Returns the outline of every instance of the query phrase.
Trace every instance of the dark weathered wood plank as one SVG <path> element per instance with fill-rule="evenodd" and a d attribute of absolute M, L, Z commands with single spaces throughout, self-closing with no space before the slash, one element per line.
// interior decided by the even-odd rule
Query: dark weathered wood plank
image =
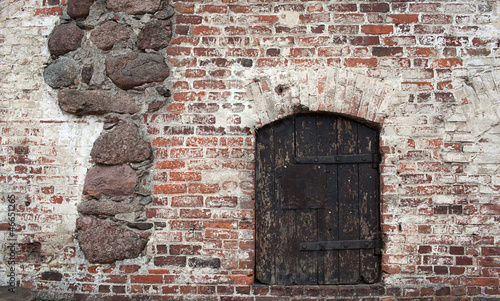
<path fill-rule="evenodd" d="M 302 210 L 293 210 L 295 217 L 294 224 L 295 222 L 295 234 L 294 232 L 295 247 L 298 251 L 297 253 L 295 265 L 293 266 L 294 270 L 293 274 L 294 284 L 318 284 L 317 273 L 317 251 L 300 251 L 300 242 L 313 242 L 317 241 L 317 209 L 304 209 Z"/>
<path fill-rule="evenodd" d="M 258 132 L 256 138 L 256 234 L 256 277 L 257 281 L 268 284 L 272 283 L 276 268 L 275 263 L 274 245 L 277 234 L 275 229 L 278 228 L 276 214 L 277 214 L 275 198 L 274 159 L 274 140 L 272 127 L 265 127 Z"/>
<path fill-rule="evenodd" d="M 275 275 L 276 283 L 281 284 L 292 284 L 293 280 L 292 275 L 293 268 L 298 251 L 294 245 L 294 236 L 293 222 L 295 218 L 293 210 L 282 210 L 280 204 L 277 216 L 277 237 L 274 246 L 276 256 L 275 260 L 276 270 Z M 294 153 L 294 124 L 292 120 L 287 118 L 276 124 L 274 128 L 274 157 L 275 167 L 278 172 L 287 165 L 291 164 Z M 276 201 L 279 205 L 283 197 L 282 177 L 276 176 Z"/>
<path fill-rule="evenodd" d="M 360 193 L 359 197 L 360 203 L 360 239 L 366 240 L 379 239 L 379 209 L 378 170 L 373 168 L 372 164 L 359 164 L 360 178 L 360 182 L 359 189 Z M 373 283 L 379 280 L 380 262 L 379 256 L 375 255 L 374 250 L 360 250 L 360 261 L 362 266 L 361 273 L 362 280 L 367 283 Z M 360 148 L 360 153 L 378 153 L 378 135 L 376 131 L 361 125 L 358 128 L 358 141 Z"/>
<path fill-rule="evenodd" d="M 299 116 L 295 118 L 295 134 L 296 146 L 295 153 L 297 157 L 314 156 L 317 154 L 317 142 L 316 119 L 314 116 Z"/>
<path fill-rule="evenodd" d="M 333 165 L 322 165 L 326 169 L 327 183 L 326 195 L 327 199 L 324 209 L 318 209 L 318 241 L 334 241 L 338 240 L 338 201 L 337 194 L 338 190 L 337 185 L 337 166 Z M 318 135 L 317 140 L 318 156 L 332 156 L 337 154 L 337 125 L 335 116 L 325 115 L 317 116 L 317 131 Z M 339 284 L 339 259 L 337 250 L 331 250 L 329 251 L 322 251 L 318 252 L 318 284 Z"/>
<path fill-rule="evenodd" d="M 359 239 L 359 218 L 358 195 L 358 168 L 356 164 L 342 164 L 338 166 L 339 212 L 339 240 L 355 240 Z M 339 257 L 340 283 L 357 283 L 360 277 L 359 256 L 359 250 L 340 250 Z M 357 123 L 344 118 L 340 118 L 338 124 L 339 154 L 352 154 L 358 152 L 357 137 Z"/>

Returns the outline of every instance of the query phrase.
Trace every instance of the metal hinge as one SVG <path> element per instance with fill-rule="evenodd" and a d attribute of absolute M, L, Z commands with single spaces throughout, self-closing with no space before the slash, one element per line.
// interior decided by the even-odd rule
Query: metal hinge
<path fill-rule="evenodd" d="M 375 249 L 375 253 L 376 255 L 380 254 L 381 240 L 345 240 L 343 241 L 328 241 L 310 242 L 306 242 L 300 243 L 300 251 L 316 251 L 339 250 L 344 250 L 367 249 Z"/>
<path fill-rule="evenodd" d="M 376 168 L 378 163 L 380 162 L 382 157 L 380 153 L 372 153 L 370 154 L 361 154 L 345 155 L 323 156 L 299 157 L 295 157 L 295 162 L 299 164 L 338 164 L 361 163 L 373 163 L 374 168 Z"/>

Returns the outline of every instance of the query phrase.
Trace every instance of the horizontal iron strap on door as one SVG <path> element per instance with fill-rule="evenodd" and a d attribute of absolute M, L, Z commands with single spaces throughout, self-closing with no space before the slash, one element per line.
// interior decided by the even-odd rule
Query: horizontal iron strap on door
<path fill-rule="evenodd" d="M 379 249 L 381 244 L 379 240 L 347 240 L 343 241 L 330 241 L 310 242 L 300 243 L 300 251 L 312 251 L 335 250 L 341 250 L 364 249 Z"/>
<path fill-rule="evenodd" d="M 375 153 L 373 154 L 363 154 L 345 155 L 323 156 L 299 157 L 295 158 L 296 163 L 307 164 L 335 164 L 358 163 L 377 163 L 381 161 L 381 154 Z"/>

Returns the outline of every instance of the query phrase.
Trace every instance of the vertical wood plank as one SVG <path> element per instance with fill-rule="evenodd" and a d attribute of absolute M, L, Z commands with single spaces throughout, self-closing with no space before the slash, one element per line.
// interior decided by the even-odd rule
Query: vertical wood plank
<path fill-rule="evenodd" d="M 339 203 L 339 240 L 355 240 L 359 239 L 359 217 L 358 194 L 358 168 L 357 164 L 340 164 L 338 167 L 338 183 L 339 193 L 338 197 Z M 359 250 L 339 250 L 339 257 L 340 283 L 357 283 L 360 277 L 359 256 Z M 357 123 L 344 118 L 339 118 L 338 126 L 339 154 L 354 154 L 358 152 L 357 137 Z"/>
<path fill-rule="evenodd" d="M 293 277 L 296 284 L 318 284 L 317 270 L 318 266 L 317 259 L 317 251 L 300 251 L 300 242 L 311 242 L 318 241 L 318 230 L 317 209 L 303 209 L 301 210 L 294 210 L 295 220 L 295 239 L 297 252 L 295 269 Z M 305 116 L 297 116 L 295 119 L 295 153 L 297 157 L 317 156 L 317 139 L 318 133 L 316 123 L 316 117 L 307 115 Z"/>
<path fill-rule="evenodd" d="M 294 214 L 295 230 L 294 241 L 295 239 L 294 249 L 297 250 L 295 260 L 293 276 L 293 284 L 318 284 L 317 273 L 317 266 L 316 251 L 300 251 L 300 242 L 313 242 L 317 241 L 317 209 L 303 209 L 301 210 L 291 210 Z"/>
<path fill-rule="evenodd" d="M 276 270 L 274 245 L 276 240 L 277 235 L 276 230 L 278 226 L 276 202 L 274 201 L 275 197 L 274 160 L 274 141 L 272 127 L 266 127 L 257 132 L 256 143 L 256 207 L 256 279 L 260 282 L 270 284 L 274 282 Z"/>
<path fill-rule="evenodd" d="M 360 176 L 360 193 L 359 197 L 360 203 L 360 239 L 366 240 L 379 239 L 379 204 L 378 181 L 378 173 L 377 169 L 373 168 L 372 164 L 359 164 Z M 367 283 L 373 283 L 379 280 L 380 262 L 379 256 L 375 255 L 373 248 L 360 251 L 361 273 L 362 280 Z M 358 142 L 360 149 L 360 153 L 378 153 L 378 136 L 376 131 L 362 125 L 358 125 Z"/>
<path fill-rule="evenodd" d="M 317 141 L 316 118 L 313 116 L 299 116 L 295 118 L 295 130 L 296 148 L 295 152 L 297 157 L 314 156 L 317 154 Z"/>
<path fill-rule="evenodd" d="M 327 172 L 327 188 L 325 192 L 327 196 L 326 208 L 318 210 L 318 241 L 336 241 L 339 239 L 338 234 L 338 225 L 337 172 L 337 165 L 333 164 L 323 165 Z M 337 125 L 335 116 L 324 115 L 317 117 L 317 131 L 318 135 L 317 140 L 318 156 L 331 156 L 337 154 Z M 318 284 L 339 284 L 339 258 L 337 249 L 327 251 L 318 251 Z"/>
<path fill-rule="evenodd" d="M 295 218 L 293 210 L 285 210 L 281 209 L 281 200 L 283 196 L 282 188 L 281 177 L 277 176 L 275 180 L 276 194 L 275 202 L 277 202 L 277 236 L 276 241 L 273 246 L 276 256 L 275 260 L 276 268 L 275 276 L 277 283 L 288 285 L 293 284 L 292 272 L 295 264 L 295 259 L 298 251 L 294 247 L 294 222 Z M 274 125 L 274 157 L 275 167 L 277 171 L 290 164 L 293 158 L 294 144 L 294 125 L 293 120 L 287 118 Z"/>

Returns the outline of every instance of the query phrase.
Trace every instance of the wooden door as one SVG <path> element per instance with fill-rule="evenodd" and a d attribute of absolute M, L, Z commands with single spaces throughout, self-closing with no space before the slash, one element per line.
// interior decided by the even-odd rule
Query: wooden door
<path fill-rule="evenodd" d="M 341 116 L 316 114 L 295 116 L 280 120 L 259 130 L 257 134 L 256 165 L 256 281 L 268 284 L 296 285 L 373 283 L 378 281 L 380 272 L 379 201 L 378 166 L 378 133 L 367 126 Z"/>

